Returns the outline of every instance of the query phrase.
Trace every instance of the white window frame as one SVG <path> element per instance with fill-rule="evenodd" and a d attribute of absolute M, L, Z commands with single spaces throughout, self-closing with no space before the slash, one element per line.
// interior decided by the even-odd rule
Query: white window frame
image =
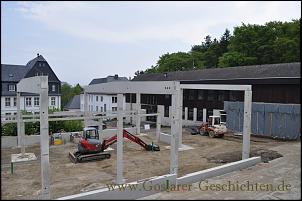
<path fill-rule="evenodd" d="M 8 90 L 11 91 L 16 91 L 16 85 L 14 84 L 9 84 L 8 86 Z"/>
<path fill-rule="evenodd" d="M 39 97 L 34 97 L 34 106 L 36 106 L 36 107 L 41 105 L 39 103 L 40 101 Z M 37 103 L 37 104 L 36 105 L 36 103 Z"/>
<path fill-rule="evenodd" d="M 10 116 L 12 114 L 10 113 L 5 113 L 5 116 Z M 11 120 L 11 117 L 8 117 L 4 120 Z"/>
<path fill-rule="evenodd" d="M 52 92 L 55 92 L 55 88 L 56 88 L 55 84 L 52 84 Z"/>
<path fill-rule="evenodd" d="M 13 106 L 16 107 L 17 105 L 17 98 L 15 96 L 13 99 Z"/>
<path fill-rule="evenodd" d="M 98 102 L 98 96 L 96 96 L 96 102 Z"/>
<path fill-rule="evenodd" d="M 103 102 L 103 96 L 101 96 L 101 102 Z"/>
<path fill-rule="evenodd" d="M 98 113 L 98 106 L 96 106 L 96 110 Z"/>
<path fill-rule="evenodd" d="M 32 106 L 31 102 L 32 103 L 31 97 L 25 97 L 25 103 L 26 107 L 31 107 Z"/>
<path fill-rule="evenodd" d="M 113 95 L 112 99 L 112 103 L 117 103 L 117 97 L 114 97 Z"/>
<path fill-rule="evenodd" d="M 56 104 L 54 103 L 56 103 L 55 99 L 56 101 L 55 97 L 51 97 L 51 106 L 55 106 Z"/>
<path fill-rule="evenodd" d="M 5 107 L 11 107 L 11 98 L 10 97 L 6 97 L 5 100 Z M 8 102 L 8 100 L 9 100 L 9 101 Z"/>

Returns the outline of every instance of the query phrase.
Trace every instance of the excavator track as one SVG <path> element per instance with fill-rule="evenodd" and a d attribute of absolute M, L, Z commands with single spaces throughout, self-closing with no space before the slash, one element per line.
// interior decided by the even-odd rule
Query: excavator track
<path fill-rule="evenodd" d="M 101 160 L 108 159 L 112 156 L 110 155 L 112 154 L 104 152 L 92 154 L 88 154 L 82 155 L 77 152 L 71 153 L 70 151 L 69 156 L 70 160 L 74 163 L 78 163 L 90 161 Z"/>

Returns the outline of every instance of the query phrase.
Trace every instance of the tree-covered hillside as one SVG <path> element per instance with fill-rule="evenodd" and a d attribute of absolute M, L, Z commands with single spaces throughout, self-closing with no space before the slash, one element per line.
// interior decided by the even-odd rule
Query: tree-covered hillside
<path fill-rule="evenodd" d="M 155 73 L 171 71 L 178 71 L 207 68 L 228 67 L 244 65 L 269 64 L 279 63 L 294 62 L 300 61 L 300 20 L 293 20 L 290 22 L 279 22 L 275 21 L 266 23 L 265 25 L 245 24 L 234 28 L 233 34 L 227 29 L 219 39 L 213 38 L 208 35 L 201 44 L 192 46 L 191 51 L 187 52 L 167 53 L 159 57 L 159 59 L 154 67 L 152 66 L 144 71 L 138 71 L 134 73 L 137 75 L 143 73 Z"/>

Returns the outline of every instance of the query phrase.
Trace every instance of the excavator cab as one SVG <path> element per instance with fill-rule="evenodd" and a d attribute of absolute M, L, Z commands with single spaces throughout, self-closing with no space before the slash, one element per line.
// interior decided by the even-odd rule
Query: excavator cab
<path fill-rule="evenodd" d="M 86 139 L 94 139 L 99 140 L 99 134 L 97 129 L 93 127 L 85 127 L 83 130 L 83 138 Z"/>
<path fill-rule="evenodd" d="M 213 126 L 214 127 L 216 125 L 220 125 L 221 124 L 221 120 L 219 116 L 209 116 L 209 118 L 208 122 L 209 126 Z"/>

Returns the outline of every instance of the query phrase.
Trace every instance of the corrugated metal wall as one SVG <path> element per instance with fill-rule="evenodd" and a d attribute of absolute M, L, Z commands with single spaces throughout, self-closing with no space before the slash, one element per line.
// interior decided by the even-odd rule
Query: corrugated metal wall
<path fill-rule="evenodd" d="M 300 139 L 301 131 L 301 115 L 300 104 L 287 104 L 265 103 L 260 103 L 252 102 L 252 124 L 251 126 L 252 134 L 271 137 L 281 139 L 288 139 L 292 140 L 296 139 Z M 227 127 L 235 131 L 242 132 L 243 128 L 243 111 L 244 107 L 243 102 L 236 102 L 224 101 L 224 109 L 227 114 Z"/>

